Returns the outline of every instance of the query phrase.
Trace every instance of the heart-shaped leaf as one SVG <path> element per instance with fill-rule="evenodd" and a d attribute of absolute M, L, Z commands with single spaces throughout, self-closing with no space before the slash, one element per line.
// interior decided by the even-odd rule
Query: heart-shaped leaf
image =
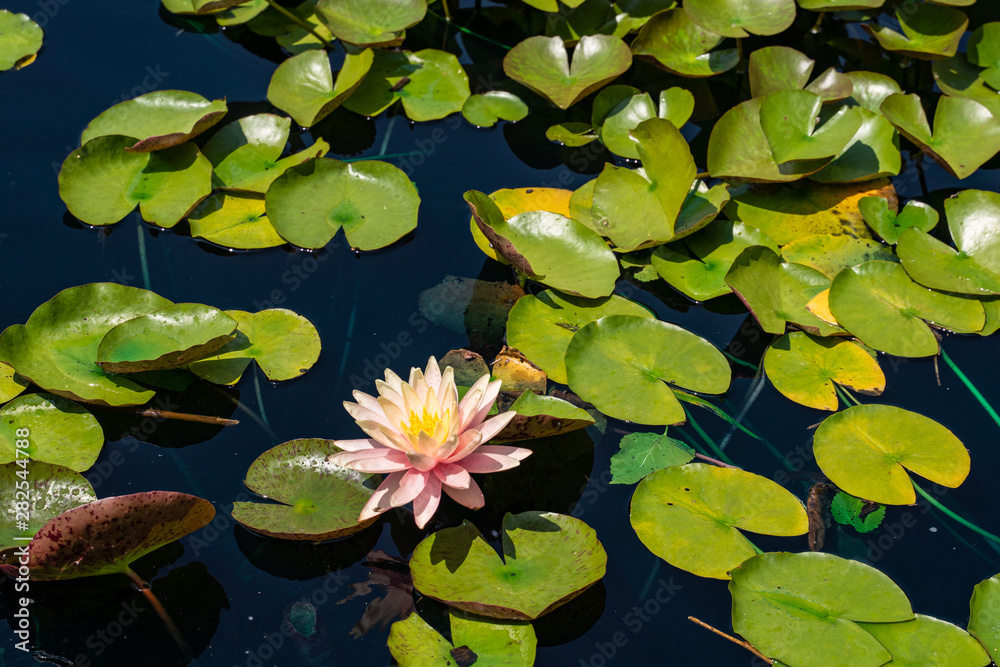
<path fill-rule="evenodd" d="M 990 655 L 996 655 L 1000 650 L 1000 629 L 997 625 L 996 609 L 1000 606 L 1000 573 L 992 578 L 984 580 L 975 586 L 970 603 L 971 616 L 969 621 L 968 630 L 986 649 Z"/>
<path fill-rule="evenodd" d="M 227 111 L 225 100 L 210 101 L 192 92 L 175 90 L 150 92 L 120 103 L 106 110 L 89 123 L 81 135 L 81 144 L 86 144 L 93 139 L 104 136 L 117 135 L 134 139 L 123 147 L 130 152 L 144 152 L 160 150 L 183 143 L 203 132 L 220 121 Z"/>
<path fill-rule="evenodd" d="M 40 393 L 21 396 L 6 404 L 0 411 L 0 464 L 22 461 L 29 456 L 32 460 L 61 466 L 78 472 L 87 470 L 95 463 L 104 444 L 104 432 L 96 418 L 80 405 L 67 399 L 49 394 Z M 24 428 L 30 434 L 26 437 L 20 437 L 16 434 Z M 27 441 L 27 447 L 18 447 L 18 442 L 23 445 Z"/>
<path fill-rule="evenodd" d="M 970 37 L 967 49 L 968 61 L 984 69 L 981 76 L 992 88 L 1000 90 L 1000 22 L 992 22 L 979 26 Z"/>
<path fill-rule="evenodd" d="M 351 44 L 366 45 L 380 45 L 392 43 L 398 39 L 397 33 L 417 24 L 424 18 L 427 10 L 427 0 L 366 0 L 360 3 L 352 0 L 319 0 L 318 8 L 327 26 L 336 37 Z"/>
<path fill-rule="evenodd" d="M 245 249 L 269 248 L 284 245 L 287 241 L 279 235 L 267 217 L 264 197 L 257 194 L 219 191 L 204 200 L 188 217 L 191 235 L 228 248 Z"/>
<path fill-rule="evenodd" d="M 334 111 L 360 86 L 372 67 L 374 55 L 369 48 L 355 54 L 347 54 L 342 68 L 334 81 L 328 54 L 324 49 L 306 51 L 287 59 L 280 64 L 272 76 L 267 93 L 268 101 L 290 114 L 300 126 L 311 127 Z"/>
<path fill-rule="evenodd" d="M 831 68 L 823 73 L 807 86 L 815 61 L 796 49 L 783 46 L 768 46 L 753 51 L 750 55 L 748 72 L 752 98 L 763 98 L 782 91 L 797 91 L 806 90 L 820 95 L 824 103 L 843 99 L 850 95 L 853 87 L 849 76 L 841 74 Z"/>
<path fill-rule="evenodd" d="M 770 345 L 764 357 L 764 367 L 768 377 L 778 391 L 795 402 L 818 409 L 836 411 L 839 403 L 834 383 L 867 395 L 879 395 L 885 390 L 885 377 L 877 361 L 863 347 L 852 341 L 839 338 L 818 338 L 802 332 L 794 332 L 784 336 Z"/>
<path fill-rule="evenodd" d="M 503 217 L 509 219 L 521 213 L 541 210 L 560 214 L 569 217 L 577 217 L 571 214 L 569 203 L 573 191 L 556 188 L 518 188 L 514 189 L 500 189 L 488 195 L 498 206 Z M 477 224 L 474 216 L 470 216 L 470 230 L 473 238 L 477 245 L 488 257 L 504 264 L 509 264 L 502 255 L 498 254 Z"/>
<path fill-rule="evenodd" d="M 948 429 L 928 417 L 893 406 L 883 405 L 857 405 L 826 418 L 815 431 L 813 448 L 816 462 L 833 483 L 852 495 L 883 504 L 905 505 L 915 503 L 915 492 L 907 472 L 911 471 L 940 485 L 955 489 L 964 481 L 970 471 L 970 457 L 962 442 Z"/>
<path fill-rule="evenodd" d="M 763 101 L 760 111 L 760 123 L 776 162 L 780 164 L 792 161 L 813 161 L 836 157 L 841 153 L 862 125 L 862 117 L 855 109 L 843 107 L 817 130 L 817 119 L 823 102 L 819 95 L 805 90 L 786 90 L 774 93 Z"/>
<path fill-rule="evenodd" d="M 415 53 L 407 51 L 395 52 L 376 50 L 371 68 L 360 85 L 347 99 L 343 106 L 348 109 L 365 116 L 376 116 L 400 99 L 407 116 L 414 121 L 427 121 L 443 118 L 453 113 L 460 112 L 470 95 L 468 76 L 455 55 L 444 51 L 433 49 L 425 49 Z"/>
<path fill-rule="evenodd" d="M 509 442 L 555 436 L 562 433 L 567 433 L 587 427 L 595 422 L 594 418 L 585 410 L 554 396 L 541 396 L 529 390 L 525 390 L 510 407 L 509 411 L 516 412 L 515 417 L 496 435 L 492 438 L 491 442 Z"/>
<path fill-rule="evenodd" d="M 727 37 L 743 38 L 751 35 L 775 35 L 790 27 L 795 18 L 796 10 L 795 0 L 687 0 L 684 4 L 684 9 L 694 23 L 705 29 Z"/>
<path fill-rule="evenodd" d="M 546 614 L 578 595 L 605 575 L 607 556 L 593 529 L 578 519 L 559 514 L 542 512 L 525 512 L 517 515 L 505 514 L 502 533 L 503 561 L 472 524 L 465 520 L 461 526 L 441 530 L 422 540 L 414 550 L 410 563 L 414 587 L 422 593 L 456 608 L 493 618 L 531 620 Z"/>
<path fill-rule="evenodd" d="M 963 12 L 943 5 L 929 2 L 910 7 L 897 9 L 895 15 L 902 33 L 878 24 L 862 24 L 866 31 L 874 37 L 882 48 L 908 56 L 923 59 L 936 59 L 954 56 L 968 25 L 968 19 Z"/>
<path fill-rule="evenodd" d="M 888 201 L 881 197 L 871 196 L 861 197 L 858 203 L 858 208 L 867 224 L 887 243 L 895 244 L 906 230 L 913 227 L 921 231 L 928 232 L 935 227 L 939 219 L 939 215 L 934 208 L 924 203 L 914 200 L 908 201 L 898 215 L 889 209 Z"/>
<path fill-rule="evenodd" d="M 620 38 L 608 35 L 588 35 L 581 38 L 574 50 L 571 64 L 561 37 L 530 37 L 516 45 L 504 58 L 504 70 L 508 76 L 565 109 L 624 73 L 631 66 L 632 53 Z"/>
<path fill-rule="evenodd" d="M 26 465 L 15 462 L 0 465 L 0 487 L 3 497 L 26 503 L 27 509 L 22 509 L 18 502 L 8 502 L 0 511 L 0 551 L 23 545 L 25 538 L 31 538 L 49 520 L 74 507 L 97 500 L 91 484 L 81 475 L 66 467 L 36 461 Z M 27 527 L 19 527 L 22 521 L 26 521 Z M 23 500 L 21 493 L 27 493 L 27 499 Z"/>
<path fill-rule="evenodd" d="M 942 92 L 949 96 L 973 99 L 989 109 L 995 118 L 1000 116 L 1000 97 L 997 93 L 997 88 L 992 86 L 986 81 L 989 71 L 970 62 L 965 54 L 960 54 L 945 60 L 935 60 L 932 64 L 932 70 L 935 81 Z"/>
<path fill-rule="evenodd" d="M 461 649 L 473 653 L 477 664 L 510 667 L 531 667 L 534 663 L 537 640 L 532 625 L 526 621 L 501 623 L 456 609 L 448 608 L 451 641 L 442 636 L 423 620 L 419 614 L 413 613 L 404 620 L 392 624 L 387 642 L 390 651 L 400 667 L 422 667 L 433 664 L 443 665 L 464 664 L 455 662 Z"/>
<path fill-rule="evenodd" d="M 25 13 L 14 13 L 4 9 L 0 9 L 0 71 L 19 69 L 33 62 L 37 53 L 41 48 L 44 34 L 42 28 Z"/>
<path fill-rule="evenodd" d="M 726 39 L 721 35 L 704 29 L 692 22 L 687 13 L 681 7 L 658 12 L 643 26 L 630 48 L 635 56 L 647 56 L 668 71 L 685 77 L 702 78 L 712 76 L 732 69 L 740 61 L 736 48 L 713 50 Z"/>
<path fill-rule="evenodd" d="M 569 387 L 607 416 L 644 424 L 662 425 L 679 423 L 685 420 L 685 414 L 668 383 L 700 393 L 721 394 L 728 389 L 730 382 L 730 369 L 725 357 L 708 341 L 678 326 L 654 319 L 629 315 L 611 315 L 590 323 L 579 330 L 570 341 L 565 358 Z"/>
<path fill-rule="evenodd" d="M 252 491 L 277 503 L 235 502 L 232 514 L 234 520 L 253 531 L 271 537 L 282 539 L 318 541 L 348 536 L 365 528 L 378 520 L 375 516 L 359 523 L 358 516 L 373 492 L 373 475 L 343 468 L 327 461 L 327 457 L 340 451 L 333 440 L 313 439 L 298 439 L 283 443 L 261 454 L 248 469 L 245 485 Z"/>
<path fill-rule="evenodd" d="M 896 623 L 860 623 L 861 627 L 871 634 L 893 656 L 889 664 L 918 667 L 985 667 L 991 663 L 990 658 L 977 641 L 964 630 L 948 622 L 916 613 L 915 619 Z"/>
<path fill-rule="evenodd" d="M 617 103 L 604 115 L 599 118 L 594 113 L 594 125 L 602 142 L 612 152 L 623 157 L 634 159 L 640 159 L 637 140 L 630 134 L 644 121 L 658 117 L 670 121 L 676 129 L 682 127 L 690 117 L 694 108 L 695 98 L 688 90 L 676 87 L 661 91 L 658 106 L 654 104 L 648 93 L 639 93 Z M 647 154 L 653 150 L 647 145 Z M 595 100 L 595 112 L 597 107 Z"/>
<path fill-rule="evenodd" d="M 461 110 L 463 115 L 468 122 L 481 127 L 492 127 L 501 119 L 509 121 L 520 121 L 528 115 L 528 106 L 516 95 L 507 91 L 494 90 L 481 94 L 471 95 L 465 101 Z"/>
<path fill-rule="evenodd" d="M 653 473 L 640 482 L 631 501 L 630 521 L 639 538 L 648 549 L 671 564 L 700 576 L 727 580 L 734 568 L 757 552 L 739 529 L 762 534 L 787 536 L 802 535 L 808 531 L 808 520 L 803 504 L 783 487 L 764 477 L 735 468 L 721 468 L 699 463 L 665 468 Z"/>

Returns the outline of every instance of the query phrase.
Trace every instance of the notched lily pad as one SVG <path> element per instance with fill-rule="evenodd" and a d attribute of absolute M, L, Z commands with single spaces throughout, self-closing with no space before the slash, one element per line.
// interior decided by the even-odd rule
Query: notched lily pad
<path fill-rule="evenodd" d="M 14 462 L 0 465 L 0 491 L 5 499 L 19 500 L 23 498 L 17 491 L 27 494 L 27 528 L 18 528 L 22 519 L 14 501 L 6 503 L 0 511 L 0 551 L 24 545 L 24 538 L 32 538 L 46 522 L 64 512 L 77 506 L 97 500 L 91 484 L 80 474 L 66 467 L 36 461 L 24 466 Z M 27 481 L 27 490 L 23 487 Z"/>
<path fill-rule="evenodd" d="M 420 22 L 427 12 L 427 0 L 366 0 L 360 3 L 350 0 L 319 0 L 318 9 L 331 32 L 340 39 L 351 44 L 378 46 L 392 43 L 398 40 L 398 33 Z"/>
<path fill-rule="evenodd" d="M 861 627 L 873 635 L 893 657 L 889 664 L 905 667 L 983 667 L 992 663 L 990 658 L 976 640 L 961 628 L 945 621 L 916 613 L 914 619 L 896 623 L 860 623 Z"/>
<path fill-rule="evenodd" d="M 61 466 L 78 472 L 87 470 L 95 463 L 105 442 L 103 429 L 93 415 L 75 401 L 45 393 L 23 395 L 6 404 L 0 411 L 0 464 L 22 460 L 27 456 L 32 460 Z M 29 433 L 27 438 L 17 437 L 17 431 L 25 428 Z M 27 440 L 27 447 L 17 447 L 18 441 L 23 444 Z"/>
<path fill-rule="evenodd" d="M 219 191 L 207 198 L 189 215 L 188 219 L 191 235 L 228 248 L 245 249 L 257 249 L 274 247 L 283 245 L 288 242 L 277 233 L 267 217 L 264 196 L 251 193 L 246 193 Z"/>
<path fill-rule="evenodd" d="M 968 630 L 986 649 L 990 655 L 997 655 L 1000 651 L 1000 626 L 998 626 L 996 610 L 1000 604 L 1000 573 L 992 578 L 984 580 L 975 586 L 970 603 L 971 616 L 969 621 Z"/>
<path fill-rule="evenodd" d="M 906 230 L 912 227 L 925 232 L 931 231 L 936 225 L 940 216 L 934 208 L 924 203 L 914 200 L 906 202 L 902 210 L 897 214 L 890 210 L 888 201 L 882 197 L 872 196 L 864 196 L 858 202 L 858 208 L 867 224 L 886 242 L 890 244 L 895 244 Z"/>
<path fill-rule="evenodd" d="M 271 77 L 266 98 L 277 107 L 290 114 L 300 126 L 311 127 L 334 111 L 359 87 L 371 68 L 374 56 L 370 48 L 357 53 L 347 54 L 342 68 L 334 80 L 327 52 L 322 49 L 305 51 L 282 62 Z"/>
<path fill-rule="evenodd" d="M 872 24 L 865 23 L 861 26 L 875 38 L 881 47 L 886 50 L 921 59 L 938 59 L 954 56 L 969 22 L 965 13 L 938 3 L 927 2 L 915 6 L 897 9 L 895 15 L 902 33 L 876 23 Z"/>
<path fill-rule="evenodd" d="M 468 122 L 481 127 L 493 127 L 499 120 L 518 121 L 526 117 L 528 113 L 528 107 L 517 95 L 504 91 L 497 90 L 469 96 L 465 101 L 462 108 L 462 114 Z"/>
<path fill-rule="evenodd" d="M 151 92 L 117 104 L 98 115 L 84 130 L 81 137 L 81 145 L 101 136 L 117 135 L 134 138 L 132 142 L 123 148 L 129 152 L 146 152 L 159 150 L 183 143 L 200 134 L 221 120 L 227 111 L 225 99 L 211 101 L 193 92 L 174 90 Z"/>
<path fill-rule="evenodd" d="M 705 29 L 727 37 L 743 38 L 751 35 L 774 35 L 782 32 L 793 24 L 796 13 L 795 0 L 687 0 L 684 4 L 684 9 L 693 22 Z"/>
<path fill-rule="evenodd" d="M 401 667 L 424 667 L 428 665 L 468 665 L 477 664 L 510 667 L 531 667 L 534 663 L 537 640 L 532 625 L 526 621 L 502 623 L 456 609 L 449 608 L 450 641 L 433 629 L 419 614 L 415 613 L 392 625 L 387 642 L 390 652 Z M 460 656 L 466 656 L 471 653 L 473 662 L 459 660 Z"/>
<path fill-rule="evenodd" d="M 631 47 L 633 55 L 649 57 L 666 70 L 682 76 L 700 78 L 712 76 L 732 69 L 740 61 L 736 48 L 716 49 L 726 38 L 721 35 L 704 29 L 692 22 L 687 13 L 681 7 L 658 12 L 643 26 Z"/>

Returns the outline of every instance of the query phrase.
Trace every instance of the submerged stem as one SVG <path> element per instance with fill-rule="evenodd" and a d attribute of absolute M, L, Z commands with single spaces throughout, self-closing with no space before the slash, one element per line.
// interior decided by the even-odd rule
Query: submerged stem
<path fill-rule="evenodd" d="M 773 661 L 755 648 L 748 642 L 741 640 L 721 631 L 693 616 L 689 616 L 687 619 L 734 643 L 744 648 L 760 658 L 768 664 L 773 664 Z"/>
<path fill-rule="evenodd" d="M 107 407 L 103 406 L 92 406 L 102 409 L 126 412 L 130 412 L 139 416 L 150 417 L 161 419 L 171 419 L 179 421 L 183 421 L 224 426 L 230 426 L 239 424 L 239 420 L 225 418 L 213 416 L 174 412 L 150 408 L 144 409 Z"/>
<path fill-rule="evenodd" d="M 941 357 L 949 367 L 956 375 L 998 426 L 1000 426 L 1000 416 L 983 395 L 947 354 L 942 347 L 941 350 Z"/>
<path fill-rule="evenodd" d="M 191 647 L 184 638 L 179 629 L 174 623 L 166 609 L 152 591 L 150 585 L 146 582 L 130 568 L 126 567 L 124 574 L 128 577 L 146 598 L 164 623 L 171 636 L 177 644 L 185 659 L 189 661 L 194 658 L 194 653 Z"/>
<path fill-rule="evenodd" d="M 954 520 L 964 526 L 999 545 L 1000 543 L 1000 538 L 988 532 L 953 512 L 953 511 L 947 508 L 925 491 L 911 478 L 911 482 L 915 490 L 933 506 Z"/>

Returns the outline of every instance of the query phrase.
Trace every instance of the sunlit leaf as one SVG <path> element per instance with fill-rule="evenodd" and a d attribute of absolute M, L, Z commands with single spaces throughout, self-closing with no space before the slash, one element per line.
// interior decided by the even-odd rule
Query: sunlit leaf
<path fill-rule="evenodd" d="M 81 144 L 86 144 L 93 139 L 104 136 L 117 135 L 134 139 L 122 147 L 131 152 L 143 152 L 154 151 L 183 143 L 203 132 L 221 120 L 228 110 L 224 100 L 210 101 L 199 95 L 188 91 L 168 90 L 150 92 L 117 104 L 97 116 L 84 130 L 81 137 Z"/>
<path fill-rule="evenodd" d="M 105 441 L 103 430 L 95 417 L 82 406 L 68 399 L 44 393 L 24 395 L 9 402 L 0 411 L 0 464 L 15 462 L 29 456 L 32 460 L 65 467 L 76 472 L 88 470 L 96 461 Z M 28 430 L 28 437 L 20 437 L 16 434 L 22 429 Z M 17 447 L 18 443 L 24 444 L 26 439 L 28 447 Z"/>
<path fill-rule="evenodd" d="M 27 510 L 22 513 L 17 510 L 14 502 L 7 503 L 0 511 L 0 551 L 24 545 L 24 539 L 32 537 L 49 520 L 72 508 L 97 499 L 91 484 L 81 475 L 66 467 L 40 462 L 31 462 L 26 468 L 12 462 L 0 466 L 0 490 L 5 498 L 16 499 L 22 498 L 18 491 L 27 495 Z M 19 522 L 26 521 L 19 516 L 27 515 L 27 528 L 18 528 Z"/>
<path fill-rule="evenodd" d="M 463 647 L 476 655 L 476 664 L 500 667 L 530 667 L 534 664 L 536 643 L 535 633 L 531 624 L 524 621 L 503 623 L 456 609 L 450 608 L 448 614 L 450 621 L 451 641 L 440 635 L 416 613 L 392 625 L 387 642 L 390 651 L 400 667 L 423 667 L 427 665 L 455 665 L 457 647 Z"/>
<path fill-rule="evenodd" d="M 33 62 L 37 53 L 41 48 L 44 34 L 42 28 L 25 13 L 14 13 L 4 9 L 0 9 L 0 71 L 19 69 Z"/>
<path fill-rule="evenodd" d="M 701 78 L 715 75 L 732 69 L 739 61 L 737 50 L 732 48 L 712 50 L 726 39 L 721 35 L 702 28 L 692 22 L 687 13 L 681 8 L 665 10 L 655 15 L 643 26 L 631 47 L 634 55 L 650 57 L 667 70 L 682 76 Z"/>

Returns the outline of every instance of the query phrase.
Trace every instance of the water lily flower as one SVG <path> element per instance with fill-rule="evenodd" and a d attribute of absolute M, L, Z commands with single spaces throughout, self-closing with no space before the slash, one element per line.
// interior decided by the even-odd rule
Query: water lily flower
<path fill-rule="evenodd" d="M 328 460 L 340 466 L 368 473 L 388 473 L 361 512 L 358 521 L 364 521 L 388 510 L 412 502 L 417 526 L 423 528 L 438 508 L 442 490 L 462 505 L 474 509 L 482 508 L 485 497 L 469 473 L 490 473 L 511 468 L 531 454 L 531 450 L 517 447 L 484 444 L 497 434 L 516 414 L 509 411 L 485 420 L 500 390 L 501 381 L 489 382 L 489 375 L 481 377 L 459 402 L 453 370 L 450 366 L 441 371 L 435 358 L 431 357 L 424 371 L 413 367 L 407 383 L 390 370 L 385 371 L 385 381 L 376 380 L 377 398 L 356 390 L 353 395 L 357 403 L 344 402 L 346 409 L 370 438 L 353 440 L 337 440 L 336 445 L 344 451 L 329 456 Z"/>

